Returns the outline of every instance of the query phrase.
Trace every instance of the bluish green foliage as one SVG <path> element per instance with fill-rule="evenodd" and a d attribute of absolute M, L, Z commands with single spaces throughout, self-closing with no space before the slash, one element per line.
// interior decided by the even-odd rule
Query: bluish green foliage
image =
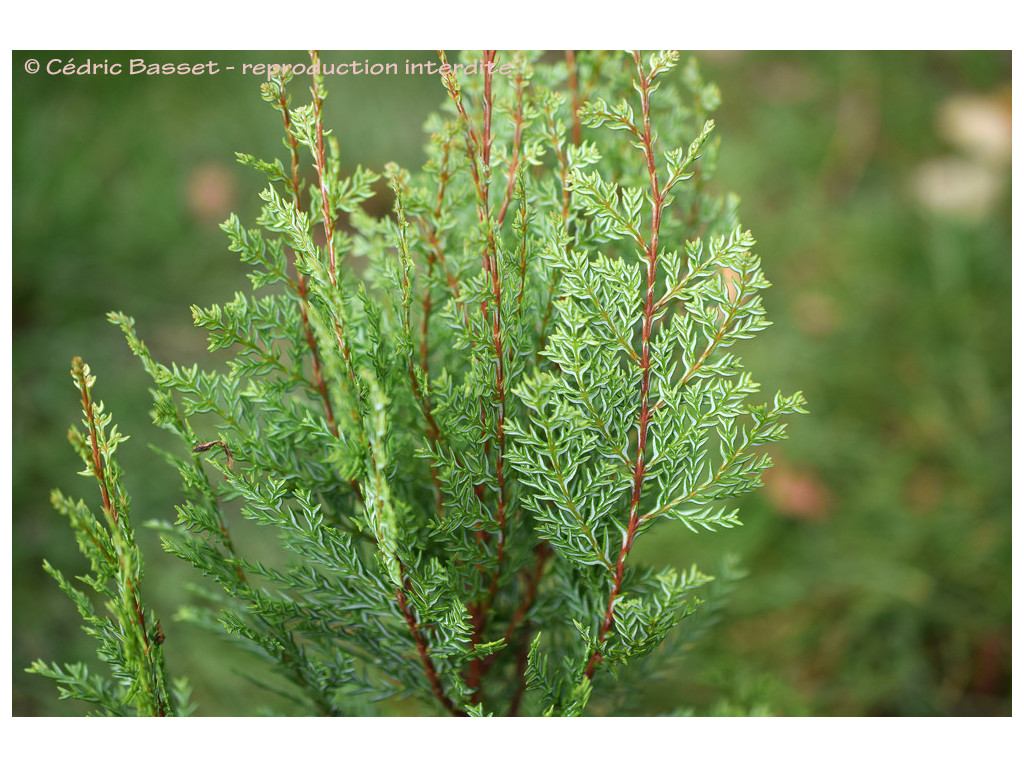
<path fill-rule="evenodd" d="M 180 616 L 221 631 L 273 664 L 291 685 L 280 691 L 321 714 L 363 714 L 379 699 L 414 696 L 449 714 L 582 714 L 593 700 L 611 697 L 620 671 L 660 650 L 682 652 L 676 627 L 698 608 L 707 577 L 695 568 L 638 568 L 628 558 L 635 540 L 669 523 L 711 532 L 740 523 L 728 501 L 753 489 L 770 460 L 760 447 L 784 437 L 784 417 L 803 411 L 801 394 L 751 401 L 759 390 L 734 349 L 768 325 L 758 293 L 767 286 L 750 234 L 739 224 L 736 199 L 709 193 L 718 150 L 711 115 L 719 92 L 676 54 L 582 54 L 553 65 L 530 53 L 468 55 L 496 65 L 492 74 L 442 75 L 446 105 L 429 123 L 428 162 L 418 174 L 388 165 L 382 176 L 362 169 L 342 177 L 339 148 L 321 122 L 326 81 L 314 73 L 307 105 L 291 103 L 298 90 L 287 74 L 265 84 L 262 95 L 282 116 L 289 162 L 238 159 L 266 176 L 262 211 L 252 229 L 233 216 L 223 225 L 231 249 L 250 267 L 253 290 L 217 307 L 192 307 L 195 324 L 209 334 L 210 349 L 234 353 L 223 371 L 155 362 L 126 315 L 112 314 L 154 383 L 154 422 L 182 438 L 185 455 L 168 457 L 182 476 L 185 494 L 163 546 L 215 584 Z M 279 537 L 281 562 L 248 556 L 232 542 L 226 509 Z M 362 206 L 385 180 L 395 198 L 393 215 L 375 219 Z"/>

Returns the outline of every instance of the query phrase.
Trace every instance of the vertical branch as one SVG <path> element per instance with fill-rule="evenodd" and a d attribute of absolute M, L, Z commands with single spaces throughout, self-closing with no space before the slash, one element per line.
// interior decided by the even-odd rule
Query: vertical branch
<path fill-rule="evenodd" d="M 331 402 L 322 373 L 320 357 L 317 343 L 310 324 L 308 314 L 308 295 L 305 275 L 296 268 L 297 276 L 296 290 L 300 300 L 300 310 L 305 338 L 311 351 L 314 380 L 323 402 L 328 426 L 333 435 L 338 436 L 338 429 L 335 419 Z M 291 177 L 289 182 L 296 211 L 302 211 L 300 198 L 301 190 L 299 168 L 299 144 L 291 129 L 291 119 L 285 86 L 282 80 L 277 106 L 282 115 L 286 136 L 289 142 L 291 159 Z"/>
<path fill-rule="evenodd" d="M 432 310 L 432 301 L 430 286 L 435 267 L 443 271 L 445 279 L 461 313 L 466 317 L 466 310 L 461 300 L 458 281 L 448 268 L 439 235 L 441 218 L 443 211 L 446 192 L 451 175 L 449 164 L 451 149 L 451 137 L 449 134 L 443 144 L 439 170 L 438 188 L 432 213 L 433 221 L 428 223 L 423 216 L 419 217 L 420 229 L 425 235 L 430 244 L 427 255 L 427 277 L 422 306 L 420 357 L 420 365 L 425 378 L 429 379 L 429 350 L 428 333 Z"/>
<path fill-rule="evenodd" d="M 535 600 L 546 562 L 553 552 L 545 541 L 543 541 L 534 548 L 536 563 L 529 585 L 527 597 L 517 610 L 505 635 L 506 641 L 510 640 L 516 629 Z M 528 665 L 528 656 L 530 644 L 529 622 L 523 624 L 524 635 L 522 639 L 522 645 L 517 656 L 515 677 L 519 680 L 516 691 L 509 705 L 508 716 L 518 716 L 519 707 L 526 688 L 527 681 L 525 673 Z"/>
<path fill-rule="evenodd" d="M 332 286 L 338 287 L 336 246 L 334 240 L 335 219 L 333 210 L 330 204 L 329 183 L 323 139 L 322 106 L 326 94 L 323 88 L 322 76 L 314 73 L 312 90 L 313 100 L 316 143 L 314 157 L 319 183 L 322 208 L 322 223 L 328 254 L 328 276 Z M 346 338 L 345 329 L 336 321 L 334 330 L 350 381 L 358 400 L 359 390 L 356 379 L 351 350 Z M 319 57 L 317 51 L 310 51 L 313 70 L 319 71 Z M 353 421 L 358 423 L 358 413 L 352 413 Z"/>
<path fill-rule="evenodd" d="M 401 316 L 402 328 L 409 345 L 409 352 L 406 367 L 413 395 L 425 419 L 427 428 L 427 439 L 432 446 L 436 444 L 441 434 L 433 415 L 429 394 L 423 391 L 420 385 L 412 350 L 412 342 L 411 307 L 413 303 L 413 290 L 409 275 L 412 267 L 412 261 L 405 232 L 407 224 L 403 202 L 403 185 L 400 177 L 397 173 L 391 177 L 389 184 L 395 195 L 395 210 L 397 215 L 399 256 L 402 263 L 401 272 L 402 311 Z M 421 342 L 421 373 L 427 383 L 427 321 L 430 305 L 430 288 L 428 284 L 425 292 L 424 305 L 424 315 Z M 434 460 L 430 459 L 431 474 L 436 493 L 438 518 L 443 517 L 444 505 L 441 479 Z"/>
<path fill-rule="evenodd" d="M 492 70 L 496 51 L 484 51 L 485 70 L 483 102 L 483 137 L 478 136 L 464 106 L 458 81 L 450 71 L 443 78 L 465 127 L 467 148 L 470 157 L 470 168 L 478 198 L 477 212 L 479 221 L 483 226 L 486 240 L 482 255 L 483 268 L 491 281 L 491 299 L 495 305 L 492 317 L 488 300 L 481 303 L 481 310 L 485 319 L 491 326 L 496 368 L 495 385 L 495 399 L 498 409 L 496 424 L 498 446 L 495 467 L 498 495 L 496 520 L 499 526 L 498 555 L 499 570 L 503 557 L 506 497 L 504 471 L 505 376 L 503 342 L 501 336 L 501 311 L 502 295 L 493 225 L 489 209 L 490 149 L 492 140 L 490 132 L 493 103 L 492 90 Z M 439 51 L 442 63 L 447 64 L 443 51 Z"/>
<path fill-rule="evenodd" d="M 90 394 L 90 390 L 94 380 L 80 357 L 74 357 L 72 364 L 72 374 L 81 395 L 82 405 L 89 429 L 89 443 L 91 450 L 91 465 L 99 487 L 104 511 L 111 523 L 116 526 L 119 522 L 117 509 L 112 505 L 100 453 L 97 428 L 94 409 Z"/>
<path fill-rule="evenodd" d="M 634 542 L 639 518 L 638 513 L 642 488 L 646 470 L 645 457 L 651 412 L 649 400 L 650 388 L 650 344 L 654 315 L 654 298 L 663 195 L 658 180 L 651 127 L 650 96 L 654 73 L 649 77 L 645 72 L 638 52 L 633 52 L 633 58 L 637 69 L 643 124 L 641 134 L 642 149 L 646 157 L 651 189 L 652 218 L 651 231 L 646 254 L 647 272 L 647 283 L 641 344 L 641 384 L 637 431 L 637 449 L 634 469 L 628 522 L 613 574 L 613 582 L 603 622 L 600 628 L 597 643 L 601 644 L 614 624 L 615 601 L 621 589 L 626 558 Z M 591 678 L 601 658 L 600 651 L 595 651 L 589 659 L 585 672 L 586 677 Z"/>
<path fill-rule="evenodd" d="M 545 565 L 553 553 L 547 542 L 542 540 L 533 550 L 535 559 L 534 566 L 531 573 L 525 573 L 524 578 L 527 583 L 526 594 L 515 610 L 502 637 L 507 644 L 511 642 L 518 630 L 527 630 L 529 623 L 524 621 L 526 615 L 535 602 L 540 582 L 542 578 Z M 486 673 L 497 659 L 497 652 L 482 659 L 481 673 Z"/>
<path fill-rule="evenodd" d="M 520 285 L 516 304 L 518 315 L 522 320 L 528 279 L 527 270 L 527 247 L 530 219 L 523 179 L 520 177 L 519 181 L 522 198 L 522 207 L 520 211 L 521 221 L 521 226 L 519 234 L 520 243 L 519 264 L 520 271 L 519 276 Z"/>
<path fill-rule="evenodd" d="M 421 228 L 427 233 L 430 244 L 427 255 L 427 277 L 422 306 L 420 357 L 420 365 L 425 377 L 429 377 L 429 351 L 428 334 L 432 308 L 431 285 L 435 267 L 443 267 L 443 255 L 441 245 L 436 230 L 442 211 L 445 191 L 449 177 L 447 165 L 450 152 L 450 141 L 443 145 L 439 174 L 438 190 L 433 211 L 434 219 L 433 227 L 421 221 Z M 453 294 L 457 294 L 457 284 L 449 273 L 448 278 Z"/>
<path fill-rule="evenodd" d="M 313 84 L 312 89 L 315 132 L 315 147 L 314 158 L 319 182 L 322 211 L 323 227 L 328 255 L 328 276 L 332 286 L 338 288 L 337 259 L 334 235 L 335 221 L 334 210 L 330 203 L 329 182 L 323 136 L 322 105 L 326 96 L 320 71 L 318 50 L 310 51 Z M 361 395 L 351 351 L 344 326 L 336 319 L 333 329 L 352 389 L 355 401 L 352 407 L 350 415 L 353 424 L 359 423 L 359 413 L 361 402 Z M 361 504 L 364 500 L 356 478 L 350 478 L 350 484 Z"/>
<path fill-rule="evenodd" d="M 334 238 L 335 217 L 330 201 L 328 180 L 326 172 L 326 161 L 323 137 L 322 106 L 325 96 L 322 75 L 314 74 L 312 90 L 315 126 L 316 152 L 315 162 L 318 175 L 324 230 L 328 252 L 328 274 L 332 285 L 337 285 L 337 259 Z M 316 50 L 310 52 L 312 69 L 315 73 L 319 72 L 319 56 Z"/>
<path fill-rule="evenodd" d="M 567 50 L 565 54 L 568 74 L 568 84 L 572 97 L 573 130 L 572 139 L 575 145 L 580 145 L 582 128 L 578 112 L 581 103 L 575 55 L 574 50 Z"/>
<path fill-rule="evenodd" d="M 491 580 L 487 597 L 480 611 L 476 635 L 478 640 L 482 635 L 487 619 L 487 614 L 496 593 L 498 580 L 503 566 L 505 538 L 506 493 L 504 471 L 506 394 L 505 369 L 501 322 L 502 295 L 498 261 L 493 229 L 488 208 L 490 150 L 492 139 L 490 131 L 493 103 L 491 66 L 494 62 L 495 50 L 484 51 L 484 60 L 486 67 L 484 86 L 484 133 L 482 167 L 485 185 L 480 196 L 482 205 L 479 210 L 480 220 L 485 221 L 488 240 L 483 256 L 484 269 L 488 272 L 491 280 L 493 303 L 492 332 L 495 360 L 495 396 L 498 410 L 496 420 L 497 442 L 495 470 L 498 489 L 496 521 L 499 529 L 496 547 L 497 564 Z M 490 312 L 486 301 L 481 307 L 486 320 Z"/>
<path fill-rule="evenodd" d="M 484 321 L 490 325 L 494 351 L 495 371 L 494 401 L 497 408 L 495 474 L 497 489 L 497 505 L 495 519 L 498 529 L 496 548 L 496 565 L 484 600 L 471 608 L 474 627 L 472 642 L 476 645 L 483 636 L 490 608 L 496 595 L 498 583 L 503 566 L 506 528 L 505 439 L 506 396 L 505 361 L 501 322 L 502 292 L 493 222 L 489 204 L 491 129 L 493 105 L 492 72 L 495 56 L 495 50 L 483 51 L 484 68 L 483 111 L 483 136 L 478 136 L 464 106 L 459 85 L 454 75 L 449 71 L 444 77 L 445 84 L 465 127 L 469 164 L 477 194 L 477 214 L 485 236 L 482 258 L 483 269 L 491 281 L 491 298 L 480 303 Z M 469 687 L 476 687 L 481 669 L 480 660 L 473 660 L 467 678 Z M 443 65 L 447 63 L 444 53 L 439 51 Z"/>
<path fill-rule="evenodd" d="M 428 222 L 424 216 L 419 217 L 420 228 L 430 245 L 427 257 L 428 278 L 433 276 L 435 265 L 441 269 L 453 297 L 465 323 L 468 328 L 468 314 L 460 295 L 459 283 L 448 267 L 443 246 L 439 236 L 444 200 L 451 173 L 448 165 L 451 151 L 451 136 L 443 144 L 442 157 L 440 165 L 438 189 L 432 214 L 434 221 Z M 427 375 L 428 350 L 427 337 L 432 301 L 428 283 L 423 302 L 423 313 L 421 349 L 421 366 Z"/>
<path fill-rule="evenodd" d="M 512 156 L 509 162 L 508 179 L 505 195 L 497 217 L 497 226 L 500 228 L 504 220 L 513 193 L 521 148 L 523 124 L 523 110 L 524 64 L 520 67 L 516 80 L 516 86 L 515 101 L 513 111 L 514 131 Z"/>
<path fill-rule="evenodd" d="M 388 401 L 372 374 L 366 374 L 371 405 L 368 424 L 364 425 L 364 432 L 367 436 L 367 483 L 365 496 L 368 501 L 367 514 L 381 557 L 380 561 L 389 580 L 395 588 L 394 597 L 398 608 L 408 628 L 434 696 L 453 715 L 464 715 L 444 692 L 435 666 L 430 656 L 427 640 L 421 631 L 413 609 L 409 604 L 406 593 L 410 588 L 406 565 L 398 552 L 401 533 L 395 509 L 391 501 L 391 488 L 386 476 L 388 456 L 385 444 L 387 433 L 386 409 Z"/>
<path fill-rule="evenodd" d="M 482 206 L 479 211 L 481 218 L 486 217 L 486 227 L 488 243 L 484 250 L 484 267 L 490 274 L 494 307 L 492 327 L 496 368 L 495 389 L 498 410 L 496 422 L 497 440 L 497 450 L 495 468 L 498 491 L 496 521 L 498 525 L 497 562 L 478 630 L 481 636 L 486 622 L 487 612 L 493 602 L 504 558 L 506 515 L 506 493 L 504 473 L 506 394 L 505 369 L 501 322 L 502 296 L 496 245 L 487 203 L 490 177 L 491 118 L 493 105 L 492 86 L 492 66 L 495 56 L 495 50 L 484 51 L 485 72 L 484 89 L 484 133 L 482 171 L 486 185 L 481 194 Z M 489 315 L 486 303 L 481 307 L 485 318 Z"/>
<path fill-rule="evenodd" d="M 113 495 L 108 476 L 108 467 L 101 455 L 109 450 L 107 437 L 102 435 L 96 407 L 89 393 L 95 381 L 88 367 L 79 356 L 72 360 L 72 376 L 81 395 L 82 406 L 89 432 L 89 444 L 84 452 L 99 486 L 104 512 L 109 528 L 118 566 L 121 596 L 130 602 L 129 611 L 134 633 L 145 659 L 135 659 L 135 664 L 143 665 L 135 672 L 153 708 L 151 714 L 161 717 L 166 716 L 170 708 L 164 698 L 163 672 L 158 658 L 154 658 L 154 646 L 163 643 L 163 634 L 159 627 L 155 639 L 151 640 L 143 607 L 139 580 L 138 552 L 131 554 L 130 549 L 135 547 L 128 518 L 120 516 Z M 125 555 L 129 549 L 129 562 L 134 562 L 133 572 L 129 572 Z M 117 617 L 123 633 L 126 629 L 123 615 Z M 123 493 L 117 494 L 123 504 Z"/>

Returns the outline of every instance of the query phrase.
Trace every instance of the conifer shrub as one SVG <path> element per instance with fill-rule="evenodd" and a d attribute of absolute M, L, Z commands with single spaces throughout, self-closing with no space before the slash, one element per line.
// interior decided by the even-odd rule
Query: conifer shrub
<path fill-rule="evenodd" d="M 758 386 L 733 350 L 768 325 L 759 292 L 768 287 L 750 233 L 739 224 L 737 197 L 712 190 L 718 147 L 711 118 L 720 92 L 676 53 L 569 52 L 563 60 L 523 52 L 467 54 L 458 71 L 439 53 L 441 110 L 428 121 L 427 163 L 415 174 L 397 166 L 341 173 L 343 152 L 321 121 L 329 81 L 312 51 L 308 89 L 286 71 L 264 82 L 261 95 L 277 112 L 284 131 L 284 161 L 237 156 L 266 179 L 260 216 L 251 226 L 232 216 L 222 225 L 231 249 L 250 269 L 251 289 L 218 306 L 191 308 L 213 351 L 230 351 L 228 365 L 206 369 L 156 361 L 125 314 L 110 315 L 153 382 L 153 422 L 181 439 L 181 450 L 166 457 L 183 479 L 174 523 L 157 521 L 164 549 L 197 569 L 196 599 L 176 616 L 228 635 L 278 670 L 281 693 L 321 715 L 372 714 L 382 701 L 415 696 L 429 713 L 460 715 L 614 714 L 621 692 L 680 655 L 713 614 L 711 578 L 692 567 L 647 568 L 629 556 L 637 538 L 674 524 L 704 534 L 740 524 L 731 500 L 755 488 L 771 460 L 761 447 L 784 437 L 784 417 L 805 411 L 800 393 L 757 401 Z M 85 419 L 69 436 L 100 492 L 100 513 L 55 491 L 52 502 L 68 518 L 91 570 L 82 580 L 104 604 L 46 565 L 74 602 L 110 673 L 38 661 L 30 670 L 56 680 L 62 696 L 91 702 L 103 715 L 184 715 L 193 711 L 186 679 L 168 679 L 163 660 L 164 630 L 144 601 L 142 559 L 132 530 L 130 499 L 114 453 L 124 438 L 92 393 L 96 377 L 78 357 L 71 368 Z M 234 525 L 258 526 L 278 548 L 278 558 L 244 552 L 231 536 Z M 394 199 L 390 215 L 374 217 L 365 204 L 381 193 Z"/>

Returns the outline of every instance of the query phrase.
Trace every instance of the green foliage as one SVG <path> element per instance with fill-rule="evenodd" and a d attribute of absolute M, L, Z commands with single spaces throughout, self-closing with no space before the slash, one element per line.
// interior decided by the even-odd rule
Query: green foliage
<path fill-rule="evenodd" d="M 190 712 L 187 682 L 179 681 L 169 690 L 161 645 L 165 639 L 159 622 L 144 604 L 141 589 L 143 565 L 130 520 L 130 501 L 123 486 L 121 470 L 114 457 L 119 444 L 127 440 L 112 422 L 112 416 L 91 398 L 95 378 L 80 358 L 74 358 L 71 373 L 82 400 L 85 434 L 72 426 L 68 438 L 86 465 L 80 474 L 95 477 L 101 494 L 101 513 L 98 518 L 83 501 L 73 501 L 55 490 L 50 498 L 54 506 L 69 521 L 81 551 L 90 563 L 90 575 L 77 577 L 104 601 L 105 614 L 98 613 L 90 596 L 73 585 L 60 571 L 44 561 L 44 568 L 76 605 L 86 633 L 98 642 L 98 657 L 109 665 L 113 679 L 89 672 L 85 664 L 74 663 L 64 666 L 37 661 L 28 670 L 56 681 L 61 698 L 76 698 L 96 706 L 96 714 L 120 716 L 126 715 L 163 716 Z"/>
<path fill-rule="evenodd" d="M 255 228 L 233 216 L 223 224 L 231 249 L 251 270 L 252 291 L 222 305 L 191 308 L 196 326 L 208 332 L 209 348 L 233 353 L 223 371 L 156 362 L 125 314 L 110 314 L 154 383 L 154 423 L 180 438 L 185 450 L 167 458 L 182 476 L 184 496 L 162 546 L 213 582 L 178 617 L 223 633 L 278 669 L 286 687 L 259 681 L 320 715 L 365 714 L 380 700 L 411 696 L 454 715 L 523 714 L 579 715 L 658 649 L 686 651 L 672 640 L 699 607 L 709 577 L 692 568 L 642 568 L 628 557 L 638 538 L 672 522 L 695 532 L 733 527 L 739 514 L 722 503 L 756 488 L 771 459 L 759 447 L 783 439 L 785 417 L 804 412 L 800 393 L 751 403 L 758 387 L 732 350 L 768 325 L 758 293 L 768 287 L 733 197 L 709 193 L 718 151 L 709 114 L 719 103 L 718 91 L 672 51 L 651 55 L 582 54 L 552 65 L 531 54 L 509 54 L 510 74 L 441 77 L 449 99 L 429 122 L 428 163 L 416 174 L 389 163 L 382 173 L 340 171 L 340 148 L 323 126 L 324 80 L 314 74 L 308 104 L 292 105 L 289 75 L 266 82 L 262 95 L 283 117 L 288 162 L 238 159 L 268 178 Z M 80 666 L 35 668 L 111 714 L 125 714 L 124 701 L 137 702 L 140 714 L 171 714 L 158 643 L 142 631 L 141 566 L 125 515 L 116 515 L 104 490 L 105 511 L 118 535 L 113 561 L 92 517 L 59 498 L 95 571 L 94 589 L 119 578 L 121 601 L 110 610 L 122 623 L 100 634 L 102 658 L 132 683 L 124 697 Z M 98 409 L 94 433 L 104 460 L 92 465 L 100 484 L 126 505 L 112 451 L 121 438 Z M 234 544 L 230 511 L 278 536 L 278 556 L 252 556 Z M 385 178 L 394 198 L 393 216 L 375 217 L 364 206 Z M 101 626 L 80 595 L 57 576 L 92 628 Z"/>

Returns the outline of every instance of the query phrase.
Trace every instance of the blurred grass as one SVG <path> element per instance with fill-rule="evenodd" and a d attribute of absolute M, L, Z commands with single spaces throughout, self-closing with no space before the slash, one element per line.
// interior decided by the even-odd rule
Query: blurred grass
<path fill-rule="evenodd" d="M 740 502 L 746 525 L 737 531 L 701 536 L 666 530 L 639 540 L 636 554 L 651 561 L 695 562 L 714 573 L 724 552 L 739 552 L 750 575 L 739 585 L 720 624 L 673 682 L 653 685 L 641 712 L 690 705 L 705 713 L 725 699 L 738 707 L 764 705 L 777 714 L 854 715 L 1008 715 L 1010 711 L 1010 54 L 997 52 L 710 52 L 699 57 L 725 98 L 716 119 L 723 146 L 716 187 L 741 194 L 743 223 L 755 232 L 771 288 L 764 299 L 774 326 L 742 353 L 766 393 L 804 389 L 812 414 L 795 421 L 763 492 Z M 94 492 L 62 436 L 78 415 L 68 370 L 72 355 L 83 355 L 98 376 L 97 391 L 132 440 L 120 449 L 137 520 L 173 518 L 178 481 L 145 444 L 167 444 L 149 422 L 148 382 L 104 314 L 114 308 L 132 315 L 158 360 L 204 360 L 205 339 L 192 328 L 188 305 L 221 302 L 246 281 L 217 225 L 231 210 L 252 221 L 262 178 L 233 162 L 235 150 L 265 157 L 281 155 L 279 116 L 259 98 L 257 77 L 225 74 L 208 78 L 57 77 L 24 73 L 27 57 L 204 62 L 210 54 L 78 52 L 15 52 L 13 84 L 13 596 L 13 712 L 22 715 L 67 715 L 83 711 L 57 699 L 51 684 L 21 672 L 36 657 L 61 661 L 95 658 L 70 605 L 39 567 L 43 556 L 70 574 L 82 571 L 72 537 L 47 501 L 53 486 L 90 500 Z M 422 162 L 422 121 L 444 94 L 433 77 L 343 77 L 331 80 L 326 122 L 337 131 L 345 163 L 379 169 L 390 159 L 414 168 Z M 165 619 L 169 668 L 192 679 L 201 713 L 252 714 L 265 704 L 287 709 L 229 671 L 247 663 L 219 641 Z M 161 553 L 152 532 L 141 531 L 150 569 L 146 587 L 160 615 L 169 618 L 182 599 L 180 583 L 192 576 Z M 214 53 L 222 63 L 305 60 L 301 52 Z M 351 58 L 401 62 L 425 52 L 360 52 Z"/>

